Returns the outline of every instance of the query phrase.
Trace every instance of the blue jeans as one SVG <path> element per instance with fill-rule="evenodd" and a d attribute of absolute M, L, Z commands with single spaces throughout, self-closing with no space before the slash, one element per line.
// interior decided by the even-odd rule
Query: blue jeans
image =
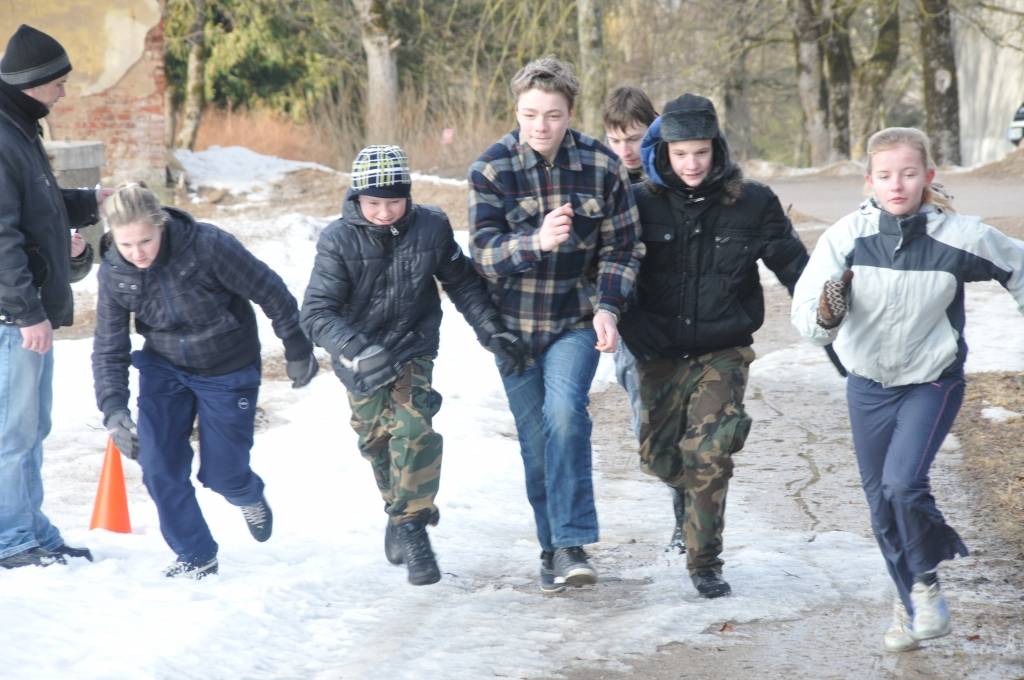
<path fill-rule="evenodd" d="M 929 481 L 929 469 L 960 408 L 964 393 L 963 376 L 947 377 L 934 382 L 886 388 L 873 381 L 852 375 L 847 379 L 847 397 L 854 444 L 863 487 L 870 507 L 872 528 L 891 577 L 908 612 L 914 612 L 909 596 L 915 574 L 933 570 L 941 561 L 969 553 L 955 530 L 947 525 L 932 496 Z"/>
<path fill-rule="evenodd" d="M 543 550 L 584 545 L 598 541 L 598 529 L 592 482 L 591 439 L 592 424 L 588 413 L 589 391 L 597 366 L 599 354 L 595 348 L 596 334 L 592 329 L 569 330 L 557 338 L 522 374 L 502 378 L 510 407 L 516 422 L 525 470 L 527 495 L 535 516 L 538 538 Z"/>
<path fill-rule="evenodd" d="M 193 452 L 189 439 L 198 414 L 200 452 L 199 481 L 237 506 L 252 504 L 262 497 L 264 483 L 251 469 L 249 464 L 254 432 L 256 405 L 261 374 L 259 360 L 239 370 L 221 376 L 202 376 L 183 371 L 151 352 L 137 351 L 132 354 L 132 363 L 139 371 L 138 423 L 139 443 L 139 462 L 143 471 L 143 481 L 157 507 L 161 531 L 170 548 L 184 561 L 199 562 L 216 556 L 218 548 L 204 519 L 190 479 Z"/>
<path fill-rule="evenodd" d="M 632 415 L 632 423 L 635 436 L 639 439 L 640 433 L 640 420 L 641 402 L 639 381 L 636 364 L 636 359 L 620 338 L 613 355 L 617 381 L 627 393 Z"/>
<path fill-rule="evenodd" d="M 53 350 L 42 355 L 22 348 L 22 336 L 18 327 L 0 323 L 0 560 L 36 547 L 53 550 L 64 544 L 60 533 L 42 512 L 43 490 L 41 471 L 43 452 L 42 443 L 51 429 Z"/>

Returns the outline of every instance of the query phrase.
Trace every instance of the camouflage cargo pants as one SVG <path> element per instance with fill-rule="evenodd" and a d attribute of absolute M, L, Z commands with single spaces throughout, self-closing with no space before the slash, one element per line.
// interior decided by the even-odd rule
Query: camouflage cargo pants
<path fill-rule="evenodd" d="M 366 396 L 348 395 L 351 411 L 351 425 L 359 436 L 358 445 L 361 453 L 371 464 L 378 488 L 385 502 L 385 510 L 397 524 L 419 516 L 436 517 L 435 497 L 438 491 L 442 456 L 442 437 L 432 429 L 432 419 L 441 406 L 442 396 L 431 387 L 433 361 L 428 358 L 417 358 L 406 363 L 395 383 Z"/>
<path fill-rule="evenodd" d="M 732 454 L 742 449 L 752 423 L 742 404 L 750 366 L 755 354 L 749 347 L 738 347 L 684 359 L 637 361 L 641 398 L 640 461 L 642 470 L 658 477 L 682 493 L 685 503 L 684 531 L 688 569 L 692 573 L 700 569 L 721 567 L 722 538 L 728 483 L 733 471 Z"/>

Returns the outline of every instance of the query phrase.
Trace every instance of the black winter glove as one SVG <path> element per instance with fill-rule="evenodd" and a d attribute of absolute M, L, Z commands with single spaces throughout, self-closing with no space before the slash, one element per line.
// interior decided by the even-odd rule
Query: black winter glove
<path fill-rule="evenodd" d="M 110 436 L 121 453 L 131 460 L 137 460 L 139 451 L 138 435 L 135 424 L 127 410 L 119 410 L 112 413 L 105 419 L 104 424 Z"/>
<path fill-rule="evenodd" d="M 303 387 L 309 383 L 319 370 L 319 364 L 312 352 L 307 357 L 297 360 L 287 361 L 286 366 L 287 375 L 292 381 L 292 388 L 294 389 Z"/>
<path fill-rule="evenodd" d="M 371 345 L 364 349 L 352 359 L 348 359 L 343 356 L 339 356 L 339 362 L 353 372 L 355 381 L 361 391 L 368 394 L 376 391 L 393 383 L 398 378 L 398 370 L 390 353 L 384 348 L 379 345 Z"/>
<path fill-rule="evenodd" d="M 518 376 L 522 374 L 526 367 L 529 351 L 524 342 L 516 335 L 508 331 L 501 331 L 491 335 L 485 343 L 486 348 L 500 358 L 499 371 L 503 377 L 508 377 L 514 374 Z"/>
<path fill-rule="evenodd" d="M 818 306 L 817 317 L 817 324 L 824 329 L 831 329 L 837 327 L 843 320 L 848 310 L 849 302 L 850 283 L 853 277 L 853 270 L 846 270 L 839 281 L 828 280 L 824 283 Z"/>

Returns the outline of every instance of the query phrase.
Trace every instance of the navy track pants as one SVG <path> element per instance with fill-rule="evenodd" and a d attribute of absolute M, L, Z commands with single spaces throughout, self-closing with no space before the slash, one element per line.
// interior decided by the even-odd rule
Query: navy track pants
<path fill-rule="evenodd" d="M 190 438 L 197 414 L 199 419 L 200 464 L 197 477 L 202 484 L 225 497 L 232 504 L 238 506 L 255 503 L 263 494 L 264 483 L 251 469 L 249 463 L 254 431 L 256 405 L 261 376 L 259 360 L 239 370 L 220 376 L 202 376 L 183 371 L 151 352 L 137 351 L 132 354 L 133 365 L 139 370 L 138 427 L 140 448 L 139 459 L 143 472 L 143 481 L 157 507 L 161 531 L 167 543 L 180 559 L 195 562 L 215 557 L 218 549 L 200 509 L 190 477 L 193 454 Z"/>
<path fill-rule="evenodd" d="M 947 525 L 932 496 L 929 481 L 929 469 L 962 404 L 965 382 L 961 375 L 941 379 L 934 382 L 886 388 L 874 381 L 851 375 L 847 381 L 847 398 L 854 443 L 862 484 L 870 508 L 872 528 L 898 593 L 908 612 L 914 612 L 909 596 L 915 574 L 932 570 L 942 561 L 958 555 L 966 556 L 969 552 L 956 532 Z"/>

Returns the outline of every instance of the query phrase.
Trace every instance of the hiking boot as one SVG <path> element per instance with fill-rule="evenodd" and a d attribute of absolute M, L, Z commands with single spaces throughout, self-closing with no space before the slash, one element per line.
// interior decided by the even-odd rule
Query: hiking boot
<path fill-rule="evenodd" d="M 944 636 L 950 634 L 952 627 L 948 607 L 937 580 L 930 584 L 915 582 L 911 591 L 910 596 L 914 611 L 912 630 L 912 635 L 918 640 L 926 640 Z"/>
<path fill-rule="evenodd" d="M 70 546 L 66 544 L 63 544 L 51 552 L 55 554 L 61 555 L 68 558 L 83 558 L 91 562 L 94 560 L 91 552 L 88 548 L 78 548 Z"/>
<path fill-rule="evenodd" d="M 412 520 L 397 525 L 396 531 L 402 560 L 406 563 L 409 583 L 416 585 L 426 585 L 438 582 L 441 576 L 429 539 L 426 529 L 426 523 L 421 520 Z"/>
<path fill-rule="evenodd" d="M 180 558 L 173 563 L 164 571 L 164 575 L 169 578 L 181 578 L 199 580 L 218 573 L 218 561 L 216 556 L 207 560 L 189 561 Z"/>
<path fill-rule="evenodd" d="M 394 524 L 389 518 L 386 528 L 385 537 L 385 555 L 388 561 L 394 565 L 401 565 L 404 561 L 402 550 L 398 537 L 398 525 Z"/>
<path fill-rule="evenodd" d="M 691 575 L 691 579 L 700 596 L 705 598 L 712 599 L 728 595 L 731 593 L 731 586 L 722 578 L 721 571 L 717 569 L 701 569 Z"/>
<path fill-rule="evenodd" d="M 885 650 L 889 652 L 901 652 L 916 649 L 919 645 L 917 639 L 913 636 L 911 619 L 905 607 L 897 595 L 893 604 L 893 617 L 889 627 L 882 636 Z"/>
<path fill-rule="evenodd" d="M 555 584 L 563 584 L 574 587 L 596 584 L 598 574 L 588 561 L 588 557 L 581 547 L 575 546 L 566 548 L 556 548 L 553 558 L 553 564 L 555 576 L 554 580 Z"/>
<path fill-rule="evenodd" d="M 265 496 L 262 496 L 255 504 L 240 506 L 243 516 L 254 539 L 259 542 L 263 542 L 269 539 L 272 533 L 273 517 L 272 512 L 266 501 Z"/>
<path fill-rule="evenodd" d="M 685 545 L 683 529 L 685 518 L 685 501 L 683 493 L 680 489 L 669 487 L 672 494 L 673 509 L 675 522 L 670 541 L 665 550 L 667 552 L 677 551 L 680 554 L 684 554 L 686 549 Z"/>
<path fill-rule="evenodd" d="M 555 583 L 554 555 L 554 551 L 542 551 L 541 556 L 540 581 L 540 588 L 543 593 L 554 593 L 563 592 L 566 588 L 565 583 Z"/>
<path fill-rule="evenodd" d="M 0 560 L 0 567 L 10 569 L 28 566 L 33 566 L 46 567 L 55 564 L 66 564 L 64 557 L 60 554 L 48 551 L 40 547 L 34 547 Z"/>

